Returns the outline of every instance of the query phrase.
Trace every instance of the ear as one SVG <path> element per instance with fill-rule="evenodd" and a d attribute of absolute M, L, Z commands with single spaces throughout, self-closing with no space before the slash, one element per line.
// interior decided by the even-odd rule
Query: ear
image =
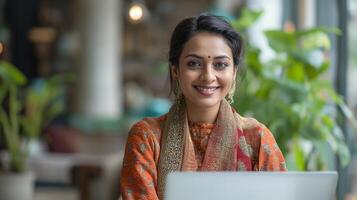
<path fill-rule="evenodd" d="M 238 67 L 236 66 L 233 67 L 234 73 L 234 80 L 236 80 L 236 78 L 238 71 Z"/>
<path fill-rule="evenodd" d="M 176 65 L 171 65 L 170 68 L 171 75 L 173 79 L 178 78 L 179 72 L 178 67 L 174 66 Z"/>

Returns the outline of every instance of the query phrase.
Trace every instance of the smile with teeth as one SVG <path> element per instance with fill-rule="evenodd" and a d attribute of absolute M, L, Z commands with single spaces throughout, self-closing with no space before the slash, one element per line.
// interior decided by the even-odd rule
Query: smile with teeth
<path fill-rule="evenodd" d="M 210 95 L 214 93 L 219 87 L 215 86 L 194 86 L 194 87 L 200 94 L 205 95 Z"/>

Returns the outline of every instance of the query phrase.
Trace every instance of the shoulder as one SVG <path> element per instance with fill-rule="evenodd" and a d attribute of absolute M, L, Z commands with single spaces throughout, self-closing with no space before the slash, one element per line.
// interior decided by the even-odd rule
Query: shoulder
<path fill-rule="evenodd" d="M 145 126 L 151 128 L 161 128 L 163 124 L 166 120 L 166 114 L 158 117 L 147 117 L 137 123 L 140 123 Z"/>
<path fill-rule="evenodd" d="M 141 139 L 154 138 L 158 139 L 161 135 L 162 128 L 162 125 L 166 119 L 166 115 L 162 115 L 164 116 L 156 117 L 148 117 L 141 120 L 135 123 L 131 128 L 129 132 L 128 139 L 131 138 L 143 138 Z"/>
<path fill-rule="evenodd" d="M 271 132 L 265 125 L 254 118 L 248 117 L 243 117 L 238 114 L 237 114 L 239 126 L 241 129 L 248 142 L 253 143 L 260 143 L 264 140 L 274 140 L 274 136 Z"/>
<path fill-rule="evenodd" d="M 254 132 L 258 132 L 263 130 L 265 126 L 260 122 L 254 118 L 248 117 L 244 117 L 240 115 L 237 112 L 236 114 L 235 112 L 238 123 L 238 125 L 242 130 L 243 131 Z"/>

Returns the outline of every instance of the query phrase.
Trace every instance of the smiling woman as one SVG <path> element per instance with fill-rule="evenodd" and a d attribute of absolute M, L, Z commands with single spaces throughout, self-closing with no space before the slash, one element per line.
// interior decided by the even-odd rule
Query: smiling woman
<path fill-rule="evenodd" d="M 265 126 L 254 119 L 240 116 L 230 105 L 235 88 L 236 77 L 239 72 L 239 66 L 242 49 L 242 41 L 240 35 L 234 31 L 230 24 L 222 18 L 207 14 L 200 15 L 182 20 L 176 27 L 171 37 L 169 57 L 170 69 L 171 90 L 175 97 L 175 101 L 168 113 L 158 118 L 146 118 L 134 125 L 130 131 L 127 141 L 120 186 L 123 199 L 162 199 L 165 187 L 166 176 L 172 171 L 236 171 L 240 170 L 251 171 L 286 171 L 284 158 L 272 134 Z"/>
<path fill-rule="evenodd" d="M 192 121 L 214 123 L 219 109 L 221 100 L 227 95 L 232 86 L 236 76 L 237 69 L 233 62 L 233 58 L 231 49 L 226 43 L 223 37 L 218 35 L 206 32 L 202 32 L 195 35 L 186 43 L 180 56 L 178 66 L 172 65 L 171 68 L 173 79 L 178 82 L 186 102 L 188 118 Z"/>

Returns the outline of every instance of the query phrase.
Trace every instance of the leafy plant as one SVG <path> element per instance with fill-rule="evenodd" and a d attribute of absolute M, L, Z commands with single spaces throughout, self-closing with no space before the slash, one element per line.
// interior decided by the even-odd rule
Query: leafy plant
<path fill-rule="evenodd" d="M 63 95 L 63 88 L 62 83 L 68 78 L 64 76 L 56 76 L 46 79 L 40 79 L 25 87 L 26 81 L 26 77 L 14 66 L 12 64 L 5 61 L 0 61 L 0 131 L 4 136 L 10 159 L 7 167 L 9 171 L 16 172 L 24 171 L 27 158 L 27 151 L 24 139 L 20 133 L 24 133 L 25 139 L 35 139 L 39 137 L 46 123 L 47 123 L 61 112 L 63 111 L 64 106 L 64 102 L 61 98 Z"/>
<path fill-rule="evenodd" d="M 294 31 L 274 30 L 266 31 L 265 36 L 275 56 L 267 62 L 260 59 L 261 51 L 249 42 L 246 45 L 245 59 L 246 63 L 246 69 L 245 80 L 240 84 L 239 93 L 234 105 L 238 111 L 245 115 L 252 115 L 271 129 L 287 161 L 289 170 L 321 170 L 334 168 L 335 155 L 337 154 L 342 165 L 346 166 L 350 160 L 350 153 L 345 141 L 344 136 L 336 119 L 337 114 L 336 105 L 342 107 L 345 115 L 355 124 L 355 120 L 350 113 L 341 96 L 336 93 L 331 82 L 323 77 L 330 66 L 330 61 L 328 54 L 330 47 L 330 41 L 328 37 L 328 33 L 340 34 L 337 29 L 317 28 Z M 233 23 L 234 27 L 243 34 L 247 42 L 248 36 L 245 31 L 260 17 L 261 12 L 244 10 L 241 17 Z"/>
<path fill-rule="evenodd" d="M 64 109 L 64 102 L 62 98 L 63 90 L 63 86 L 61 85 L 64 81 L 62 76 L 56 76 L 46 79 L 38 79 L 33 82 L 30 87 L 26 88 L 26 94 L 24 106 L 24 114 L 20 117 L 20 121 L 23 128 L 27 135 L 31 139 L 39 137 L 41 133 L 43 128 L 55 117 L 61 113 Z"/>
<path fill-rule="evenodd" d="M 22 151 L 21 147 L 20 134 L 19 136 L 20 125 L 18 117 L 20 110 L 21 112 L 22 102 L 18 98 L 18 89 L 26 83 L 26 77 L 18 70 L 12 65 L 4 61 L 0 61 L 0 98 L 0 119 L 1 131 L 4 135 L 6 143 L 10 157 L 10 161 L 9 166 L 10 170 L 16 172 L 23 171 L 24 169 L 26 157 L 25 153 Z M 4 104 L 5 99 L 8 95 L 8 103 L 7 108 Z"/>

